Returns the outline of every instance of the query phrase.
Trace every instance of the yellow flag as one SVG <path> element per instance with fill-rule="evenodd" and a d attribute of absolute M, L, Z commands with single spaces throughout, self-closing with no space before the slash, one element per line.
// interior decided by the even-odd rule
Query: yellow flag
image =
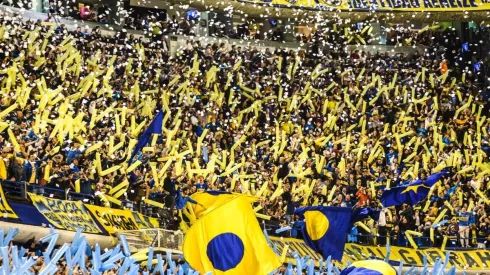
<path fill-rule="evenodd" d="M 265 237 L 256 218 L 250 202 L 245 195 L 241 195 L 234 198 L 221 205 L 196 221 L 186 233 L 183 245 L 183 252 L 186 260 L 192 268 L 203 274 L 207 272 L 211 272 L 216 275 L 235 275 L 252 274 L 257 275 L 268 274 L 276 269 L 281 264 L 279 259 L 268 245 Z"/>

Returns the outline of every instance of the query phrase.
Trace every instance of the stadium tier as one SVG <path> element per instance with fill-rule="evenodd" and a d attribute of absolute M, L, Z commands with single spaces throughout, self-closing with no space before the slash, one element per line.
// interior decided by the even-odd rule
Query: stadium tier
<path fill-rule="evenodd" d="M 223 13 L 179 6 L 175 15 L 163 9 L 140 8 L 116 15 L 106 6 L 80 2 L 76 12 L 66 13 L 67 5 L 50 4 L 47 14 L 2 7 L 0 14 L 0 212 L 0 228 L 9 233 L 0 235 L 4 274 L 291 274 L 448 274 L 485 272 L 490 264 L 488 245 L 490 238 L 490 150 L 489 31 L 484 22 L 391 23 L 373 18 L 363 22 L 314 20 L 304 24 L 272 16 L 236 23 L 246 17 L 230 17 Z M 286 9 L 284 1 L 261 2 L 243 1 L 239 4 Z M 486 10 L 487 3 L 465 2 L 452 9 Z M 389 0 L 386 9 L 417 8 L 413 1 L 394 8 Z M 337 14 L 362 2 L 341 2 Z M 325 12 L 316 5 L 307 10 L 320 16 Z M 298 11 L 303 2 L 297 1 L 293 10 Z M 115 20 L 120 26 L 108 25 Z"/>

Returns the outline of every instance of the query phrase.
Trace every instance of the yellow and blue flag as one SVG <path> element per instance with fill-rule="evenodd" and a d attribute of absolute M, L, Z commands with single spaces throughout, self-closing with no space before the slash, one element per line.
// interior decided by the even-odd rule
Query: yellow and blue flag
<path fill-rule="evenodd" d="M 350 266 L 343 270 L 340 275 L 373 275 L 397 275 L 396 270 L 388 263 L 384 261 L 380 260 L 365 260 L 361 261 L 355 262 Z"/>
<path fill-rule="evenodd" d="M 190 198 L 198 202 L 198 204 L 191 204 L 195 217 L 198 219 L 206 214 L 210 212 L 229 201 L 239 196 L 244 196 L 238 193 L 233 193 L 226 191 L 219 191 L 211 190 L 209 191 L 199 192 L 192 194 Z M 251 203 L 255 202 L 258 198 L 250 196 L 245 196 L 247 200 Z"/>
<path fill-rule="evenodd" d="M 342 258 L 348 231 L 350 226 L 351 210 L 352 209 L 345 207 L 308 206 L 295 210 L 294 214 L 298 215 L 305 220 L 305 224 L 302 230 L 305 243 L 315 251 L 319 253 L 325 258 L 331 257 L 336 260 L 341 260 Z"/>
<path fill-rule="evenodd" d="M 186 234 L 183 245 L 183 253 L 185 259 L 193 269 L 198 271 L 202 274 L 212 271 L 214 275 L 229 275 L 238 274 L 263 275 L 271 272 L 281 265 L 280 260 L 269 246 L 256 218 L 250 202 L 246 195 L 240 196 L 225 194 L 217 197 L 226 201 L 199 218 L 191 227 Z M 228 200 L 221 196 L 229 196 Z"/>
<path fill-rule="evenodd" d="M 392 188 L 383 192 L 380 199 L 384 207 L 388 207 L 393 206 L 400 205 L 405 203 L 410 205 L 414 205 L 426 198 L 429 192 L 431 187 L 440 180 L 440 178 L 448 173 L 444 171 L 431 175 L 425 180 L 417 180 L 407 185 L 404 185 Z"/>

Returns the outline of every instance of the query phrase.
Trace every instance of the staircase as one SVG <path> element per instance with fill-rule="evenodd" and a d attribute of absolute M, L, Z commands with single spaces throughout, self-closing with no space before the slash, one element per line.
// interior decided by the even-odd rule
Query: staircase
<path fill-rule="evenodd" d="M 183 240 L 183 236 L 182 232 L 178 231 L 172 231 L 161 229 L 143 229 L 139 230 L 135 230 L 119 232 L 118 235 L 118 239 L 122 234 L 126 237 L 131 253 L 135 253 L 141 250 L 146 249 L 152 246 L 155 248 L 160 248 L 171 251 L 177 253 L 181 253 L 181 249 Z"/>

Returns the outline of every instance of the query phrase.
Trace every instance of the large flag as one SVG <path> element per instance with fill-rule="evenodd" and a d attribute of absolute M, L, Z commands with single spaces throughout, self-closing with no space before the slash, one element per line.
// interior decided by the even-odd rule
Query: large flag
<path fill-rule="evenodd" d="M 350 266 L 343 270 L 339 275 L 397 275 L 396 271 L 390 264 L 380 260 L 365 260 L 361 261 L 355 262 Z"/>
<path fill-rule="evenodd" d="M 306 244 L 325 258 L 331 257 L 336 260 L 341 260 L 342 258 L 348 231 L 350 226 L 351 209 L 346 207 L 335 207 L 313 206 L 296 209 L 294 213 L 305 219 L 305 225 L 302 230 L 303 236 Z"/>
<path fill-rule="evenodd" d="M 439 181 L 441 177 L 448 173 L 444 171 L 429 176 L 426 180 L 417 180 L 407 185 L 404 185 L 385 190 L 381 196 L 381 201 L 384 207 L 388 207 L 393 206 L 400 205 L 405 203 L 410 205 L 414 205 L 426 198 L 432 186 Z"/>
<path fill-rule="evenodd" d="M 276 269 L 281 264 L 278 258 L 269 246 L 256 218 L 250 202 L 246 195 L 237 196 L 224 194 L 219 196 L 224 202 L 198 219 L 186 233 L 183 245 L 183 253 L 185 259 L 193 269 L 203 274 L 210 271 L 217 275 L 241 275 L 245 274 L 256 275 L 268 274 Z M 220 196 L 227 196 L 229 199 Z"/>
<path fill-rule="evenodd" d="M 162 132 L 163 120 L 163 111 L 162 113 L 161 109 L 143 133 L 139 138 L 137 143 L 134 148 L 128 163 L 130 165 L 135 155 L 148 144 L 153 133 L 154 134 L 161 134 Z"/>

